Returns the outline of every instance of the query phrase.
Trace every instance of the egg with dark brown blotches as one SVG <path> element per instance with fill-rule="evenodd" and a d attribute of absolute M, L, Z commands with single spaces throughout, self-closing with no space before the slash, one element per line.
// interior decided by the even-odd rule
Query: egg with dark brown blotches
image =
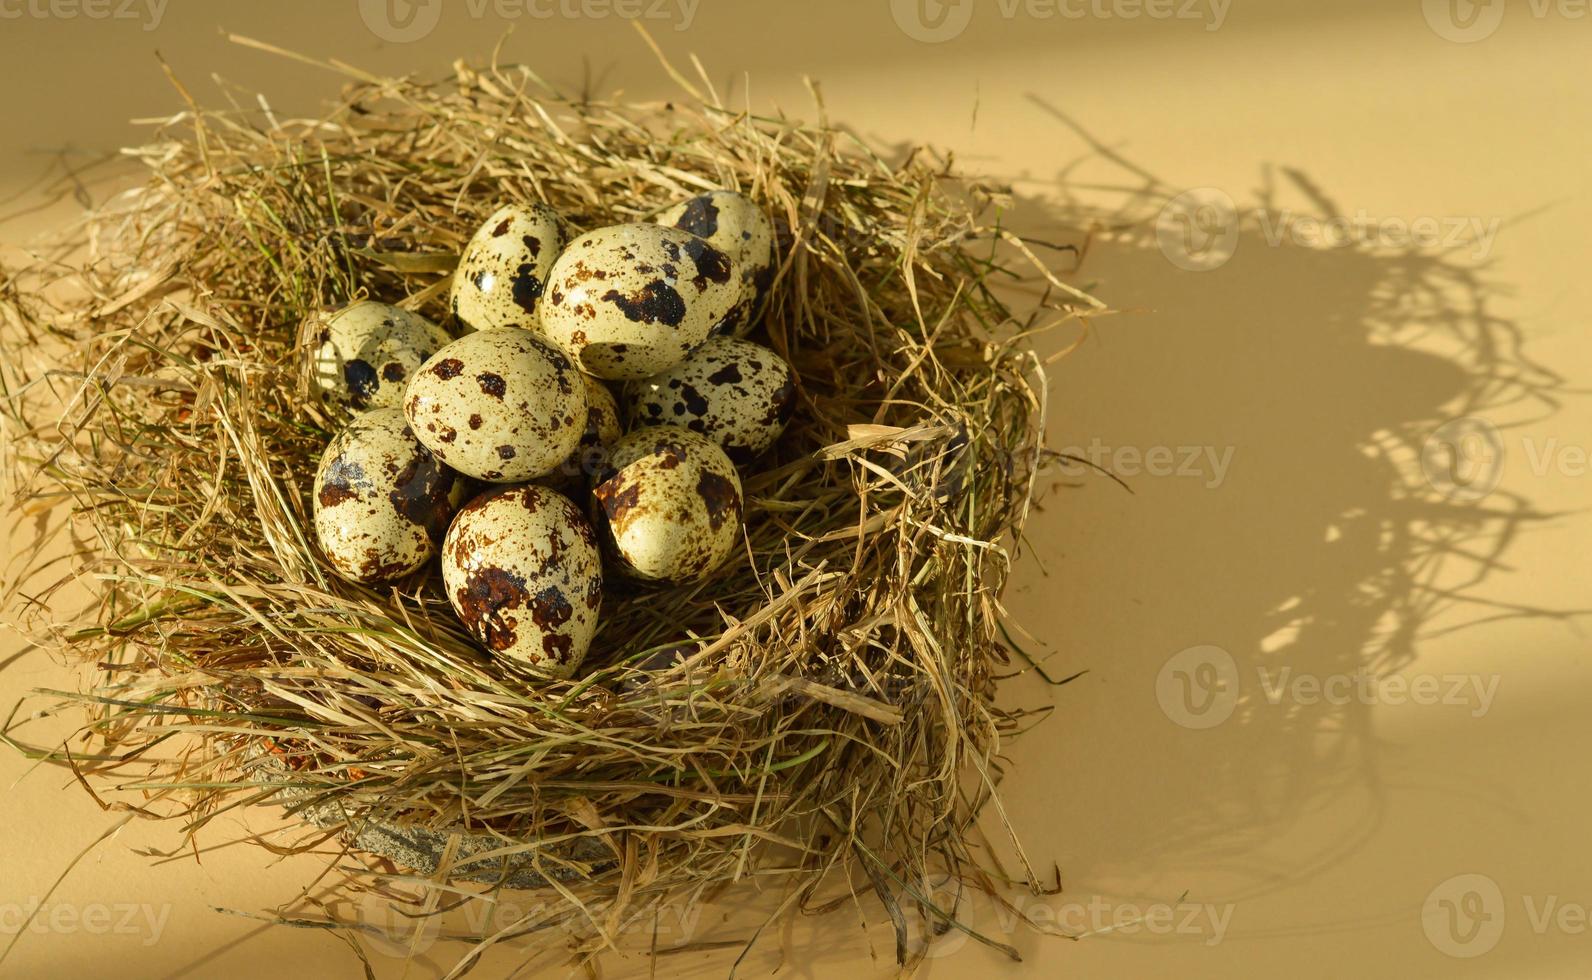
<path fill-rule="evenodd" d="M 360 415 L 331 440 L 322 458 L 313 486 L 314 527 L 323 553 L 338 575 L 353 582 L 370 583 L 394 579 L 418 570 L 433 557 L 455 511 L 467 494 L 468 481 L 436 459 L 414 436 L 399 408 L 382 408 Z"/>
<path fill-rule="evenodd" d="M 547 279 L 562 246 L 561 222 L 553 209 L 541 204 L 509 204 L 491 214 L 465 247 L 452 282 L 449 307 L 457 320 L 468 330 L 509 328 L 536 329 L 539 321 L 538 312 Z"/>
<path fill-rule="evenodd" d="M 721 332 L 744 336 L 755 326 L 774 276 L 774 228 L 766 214 L 750 199 L 734 191 L 716 190 L 695 196 L 672 207 L 657 216 L 656 223 L 681 229 L 701 237 L 730 256 L 742 282 L 742 294 L 735 307 L 722 323 Z"/>
<path fill-rule="evenodd" d="M 541 331 L 585 372 L 610 381 L 643 378 L 672 366 L 721 326 L 741 298 L 741 282 L 730 257 L 703 239 L 686 231 L 654 224 L 628 224 L 598 229 L 572 241 L 554 264 L 541 309 Z"/>
<path fill-rule="evenodd" d="M 775 443 L 791 417 L 795 404 L 794 376 L 788 364 L 772 350 L 749 341 L 728 337 L 710 338 L 671 369 L 643 380 L 631 382 L 625 388 L 631 426 L 679 425 L 717 441 L 734 462 L 745 465 Z"/>
<path fill-rule="evenodd" d="M 375 301 L 358 301 L 323 318 L 313 368 L 313 380 L 324 401 L 359 411 L 401 405 L 408 379 L 419 366 L 436 351 L 452 340 L 446 330 L 415 313 Z"/>
<path fill-rule="evenodd" d="M 587 387 L 564 353 L 525 330 L 486 330 L 468 334 L 439 351 L 416 372 L 408 388 L 403 409 L 417 438 L 452 469 L 489 482 L 516 483 L 544 476 L 559 466 L 578 446 L 587 422 Z"/>
<path fill-rule="evenodd" d="M 585 430 L 575 451 L 549 477 L 548 482 L 556 488 L 572 492 L 583 487 L 587 480 L 600 471 L 608 456 L 608 448 L 617 442 L 624 432 L 618 401 L 605 383 L 588 375 L 581 374 L 587 390 L 587 420 Z"/>
<path fill-rule="evenodd" d="M 593 492 L 593 511 L 599 536 L 624 569 L 640 579 L 681 582 L 703 578 L 724 564 L 740 542 L 743 510 L 741 482 L 735 467 L 717 444 L 689 430 L 672 426 L 657 426 L 630 432 L 613 447 L 610 460 Z"/>
<path fill-rule="evenodd" d="M 489 651 L 562 677 L 571 677 L 585 656 L 597 627 L 603 584 L 601 563 L 594 531 L 575 504 L 552 489 L 533 485 L 491 490 L 461 507 L 442 545 L 442 578 L 451 604 L 464 627 Z"/>

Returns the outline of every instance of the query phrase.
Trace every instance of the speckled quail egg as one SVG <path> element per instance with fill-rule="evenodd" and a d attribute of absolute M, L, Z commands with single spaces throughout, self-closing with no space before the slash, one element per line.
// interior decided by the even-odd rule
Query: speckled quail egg
<path fill-rule="evenodd" d="M 587 479 L 598 472 L 606 461 L 608 449 L 621 438 L 623 431 L 618 402 L 606 384 L 588 375 L 581 374 L 587 390 L 587 424 L 576 450 L 550 476 L 550 484 L 563 490 L 583 486 Z"/>
<path fill-rule="evenodd" d="M 468 481 L 444 465 L 413 436 L 400 409 L 385 407 L 362 414 L 331 440 L 321 461 L 313 487 L 314 525 L 323 553 L 339 575 L 352 581 L 366 583 L 390 580 L 415 571 L 433 557 L 455 510 L 467 495 Z"/>
<path fill-rule="evenodd" d="M 574 240 L 562 253 L 552 269 L 541 309 L 542 332 L 586 372 L 611 381 L 647 377 L 675 364 L 716 329 L 739 301 L 741 285 L 731 259 L 704 239 L 681 230 L 654 224 L 628 224 L 599 229 Z"/>
<path fill-rule="evenodd" d="M 774 443 L 791 417 L 795 404 L 794 376 L 789 366 L 774 351 L 749 341 L 728 337 L 710 338 L 674 367 L 644 380 L 627 383 L 626 394 L 631 426 L 679 425 L 709 437 L 722 446 L 729 457 L 738 464 L 748 463 Z"/>
<path fill-rule="evenodd" d="M 466 629 L 489 650 L 564 678 L 572 675 L 584 658 L 596 629 L 603 585 L 600 557 L 593 530 L 575 504 L 552 489 L 529 485 L 495 489 L 476 497 L 459 510 L 442 545 L 442 576 L 450 602 Z"/>
<path fill-rule="evenodd" d="M 716 190 L 693 197 L 666 210 L 655 219 L 657 223 L 681 229 L 701 237 L 730 256 L 742 280 L 742 295 L 735 308 L 724 320 L 721 330 L 742 336 L 754 327 L 774 275 L 774 229 L 767 215 L 747 197 L 734 191 Z"/>
<path fill-rule="evenodd" d="M 400 406 L 408 377 L 437 350 L 448 344 L 452 338 L 444 329 L 417 314 L 387 304 L 361 300 L 323 318 L 312 374 L 324 401 L 358 410 Z"/>
<path fill-rule="evenodd" d="M 448 465 L 467 475 L 493 482 L 521 482 L 548 474 L 577 449 L 587 420 L 587 390 L 579 374 L 562 352 L 525 330 L 485 330 L 466 335 L 439 351 L 413 375 L 403 407 L 417 438 Z"/>
<path fill-rule="evenodd" d="M 613 446 L 611 458 L 593 492 L 593 511 L 599 535 L 625 569 L 641 579 L 681 582 L 704 577 L 723 564 L 740 542 L 743 509 L 741 484 L 736 469 L 717 444 L 689 430 L 671 425 L 634 430 Z"/>
<path fill-rule="evenodd" d="M 560 219 L 552 209 L 542 204 L 509 204 L 493 213 L 470 240 L 463 252 L 451 286 L 450 309 L 459 322 L 471 330 L 506 328 L 536 329 L 538 322 L 538 309 L 547 279 L 562 246 Z"/>

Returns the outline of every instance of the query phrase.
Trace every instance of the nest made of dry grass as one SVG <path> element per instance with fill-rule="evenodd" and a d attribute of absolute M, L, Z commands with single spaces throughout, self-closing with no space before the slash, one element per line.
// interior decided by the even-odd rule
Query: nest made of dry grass
<path fill-rule="evenodd" d="M 245 804 L 341 814 L 329 831 L 399 823 L 487 836 L 552 879 L 583 950 L 602 949 L 617 918 L 757 875 L 785 877 L 791 909 L 814 905 L 823 885 L 876 890 L 900 933 L 902 909 L 945 920 L 916 884 L 931 873 L 978 874 L 969 828 L 996 789 L 1001 740 L 1020 720 L 995 704 L 995 680 L 1007 662 L 999 600 L 1042 455 L 1043 375 L 1027 341 L 1034 330 L 1099 308 L 1045 270 L 1028 246 L 998 227 L 1006 192 L 953 174 L 948 160 L 918 149 L 891 163 L 840 129 L 726 108 L 706 84 L 675 76 L 684 92 L 673 104 L 619 105 L 561 94 L 525 67 L 460 65 L 440 84 L 354 75 L 339 104 L 320 120 L 278 120 L 266 109 L 203 111 L 191 100 L 134 153 L 150 170 L 145 186 L 91 215 L 64 258 L 7 273 L 3 298 L 4 431 L 11 513 L 65 518 L 6 570 L 18 623 L 95 669 L 90 689 L 64 697 L 84 718 L 69 742 L 30 749 L 74 769 L 105 801 L 200 832 L 217 816 Z M 679 199 L 712 187 L 738 188 L 767 209 L 779 229 L 777 280 L 760 338 L 790 360 L 799 378 L 799 406 L 789 432 L 747 480 L 744 553 L 706 583 L 662 588 L 613 584 L 582 676 L 554 681 L 484 655 L 454 620 L 433 570 L 384 589 L 353 586 L 332 576 L 312 542 L 310 488 L 317 459 L 340 421 L 309 396 L 299 326 L 312 312 L 367 295 L 442 319 L 449 272 L 478 221 L 507 199 L 546 201 L 584 229 L 648 217 Z M 81 619 L 50 612 L 52 597 L 69 583 L 88 584 L 95 602 Z M 1031 307 L 1014 313 L 993 284 L 1022 276 L 1040 283 Z M 682 666 L 649 671 L 652 653 L 682 647 Z M 311 847 L 327 836 L 310 830 L 284 847 Z"/>

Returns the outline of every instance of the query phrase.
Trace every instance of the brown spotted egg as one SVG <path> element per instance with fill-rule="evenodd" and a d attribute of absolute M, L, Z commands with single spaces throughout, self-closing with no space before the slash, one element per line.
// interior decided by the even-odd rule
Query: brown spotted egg
<path fill-rule="evenodd" d="M 611 381 L 644 378 L 672 366 L 717 329 L 739 301 L 741 285 L 731 259 L 704 239 L 679 229 L 652 224 L 628 224 L 598 229 L 575 240 L 561 254 L 552 270 L 541 310 L 541 331 L 585 372 Z"/>
<path fill-rule="evenodd" d="M 442 546 L 442 574 L 448 597 L 462 624 L 486 649 L 564 678 L 571 676 L 584 658 L 596 629 L 603 585 L 600 557 L 593 530 L 574 503 L 550 488 L 530 485 L 487 491 L 459 509 Z"/>
<path fill-rule="evenodd" d="M 623 431 L 618 402 L 605 383 L 582 373 L 587 391 L 587 420 L 585 430 L 576 449 L 551 476 L 550 483 L 557 488 L 572 490 L 584 487 L 588 479 L 599 471 L 607 459 L 608 448 L 619 440 Z"/>
<path fill-rule="evenodd" d="M 437 350 L 449 343 L 452 337 L 441 327 L 414 313 L 374 301 L 358 301 L 324 318 L 321 328 L 320 343 L 314 358 L 314 381 L 324 401 L 358 410 L 400 406 L 409 376 Z"/>
<path fill-rule="evenodd" d="M 416 372 L 409 386 L 403 408 L 418 439 L 453 469 L 482 480 L 505 483 L 522 482 L 549 474 L 577 448 L 587 422 L 587 390 L 580 375 L 561 352 L 526 330 L 487 330 L 468 334 L 439 351 Z"/>
<path fill-rule="evenodd" d="M 703 238 L 728 255 L 738 271 L 742 284 L 742 296 L 721 327 L 723 332 L 744 335 L 754 327 L 774 275 L 774 229 L 769 219 L 760 208 L 745 196 L 733 191 L 715 190 L 693 197 L 666 210 L 655 219 L 656 223 L 681 229 Z"/>
<path fill-rule="evenodd" d="M 442 464 L 414 436 L 399 408 L 382 408 L 361 415 L 332 439 L 323 456 L 313 486 L 314 527 L 324 555 L 339 575 L 352 581 L 366 583 L 390 580 L 416 571 L 434 556 L 456 508 L 466 496 L 468 481 Z"/>
<path fill-rule="evenodd" d="M 559 218 L 552 209 L 540 204 L 508 204 L 492 214 L 467 244 L 453 279 L 449 307 L 460 323 L 472 330 L 507 328 L 535 329 L 538 324 L 538 309 L 547 278 L 561 248 L 562 238 Z"/>
<path fill-rule="evenodd" d="M 710 338 L 674 367 L 644 380 L 631 382 L 625 387 L 631 426 L 680 425 L 715 440 L 737 464 L 746 464 L 772 445 L 789 421 L 795 406 L 794 376 L 788 364 L 772 350 L 749 341 L 728 337 Z"/>
<path fill-rule="evenodd" d="M 742 487 L 735 467 L 717 444 L 689 430 L 672 426 L 657 426 L 633 431 L 613 446 L 610 460 L 593 492 L 593 511 L 600 537 L 626 570 L 642 579 L 681 582 L 702 578 L 721 566 L 735 550 L 742 536 Z"/>

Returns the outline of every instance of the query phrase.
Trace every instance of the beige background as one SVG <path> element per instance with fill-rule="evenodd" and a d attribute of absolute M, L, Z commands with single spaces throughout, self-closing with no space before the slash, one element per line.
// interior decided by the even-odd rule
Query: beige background
<path fill-rule="evenodd" d="M 1060 867 L 1063 894 L 1022 902 L 1032 917 L 1074 927 L 1151 918 L 1075 942 L 1045 937 L 975 902 L 974 923 L 1024 952 L 1022 966 L 954 936 L 933 946 L 930 976 L 1226 977 L 1573 977 L 1592 963 L 1592 850 L 1586 846 L 1587 660 L 1588 453 L 1592 346 L 1586 334 L 1592 21 L 1556 5 L 1457 4 L 1491 35 L 1462 44 L 1442 4 L 1403 0 L 1202 3 L 1066 2 L 1056 5 L 1005 1 L 753 3 L 703 0 L 685 31 L 679 17 L 648 22 L 672 57 L 696 52 L 727 91 L 810 115 L 801 75 L 821 79 L 831 115 L 879 142 L 927 141 L 954 149 L 961 164 L 1015 181 L 1021 229 L 1057 241 L 1081 240 L 1061 226 L 1121 202 L 1105 189 L 1060 201 L 1059 177 L 1101 187 L 1139 184 L 1142 175 L 1100 156 L 1061 113 L 1172 192 L 1216 187 L 1246 210 L 1276 187 L 1275 207 L 1243 226 L 1231 259 L 1210 272 L 1187 271 L 1156 243 L 1153 221 L 1095 241 L 1081 278 L 1129 315 L 1100 322 L 1084 346 L 1052 369 L 1053 445 L 1105 448 L 1134 491 L 1076 472 L 1058 472 L 1008 603 L 1052 675 L 1089 672 L 1063 688 L 1026 676 L 1006 688 L 1013 703 L 1056 706 L 1049 721 L 1011 745 L 1006 807 L 1036 868 Z M 670 88 L 629 27 L 596 5 L 546 18 L 513 15 L 525 5 L 449 3 L 421 41 L 384 40 L 352 3 L 169 3 L 157 17 L 90 19 L 74 4 L 5 2 L 0 41 L 8 94 L 0 150 L 0 237 L 16 242 L 70 213 L 70 200 L 31 211 L 54 179 L 141 137 L 129 120 L 175 110 L 155 52 L 206 102 L 262 88 L 277 112 L 307 111 L 335 91 L 338 79 L 226 43 L 221 28 L 383 72 L 440 73 L 456 55 L 484 56 L 510 26 L 502 52 L 560 83 L 644 99 Z M 358 975 L 357 961 L 329 934 L 261 926 L 212 907 L 258 912 L 292 899 L 318 862 L 235 848 L 156 865 L 140 852 L 173 847 L 175 828 L 133 825 L 89 856 L 55 893 L 44 928 L 21 936 L 0 976 L 250 977 Z M 0 933 L 113 819 L 61 776 L 0 753 Z M 1497 228 L 1487 247 L 1420 256 L 1396 249 L 1326 248 L 1275 231 L 1284 208 L 1313 209 L 1326 199 L 1343 214 Z M 779 937 L 747 972 L 890 974 L 890 945 L 871 906 L 871 947 L 846 912 Z M 1476 501 L 1434 496 L 1415 455 L 1427 434 L 1467 411 L 1498 427 L 1499 488 Z M 1292 687 L 1271 703 L 1263 680 L 1283 668 L 1326 682 L 1367 669 L 1435 688 L 1436 704 L 1353 695 L 1336 705 Z M 0 636 L 0 701 L 74 682 L 64 669 Z M 1237 678 L 1222 724 L 1180 693 L 1205 645 L 1224 650 Z M 666 957 L 658 974 L 724 975 L 733 950 Z M 914 37 L 913 9 L 971 19 L 959 36 L 932 44 Z M 711 913 L 691 938 L 734 939 L 751 930 Z M 646 973 L 646 958 L 629 957 L 610 974 Z M 504 955 L 478 975 L 509 975 L 515 957 Z M 110 923 L 77 921 L 97 905 L 112 906 Z M 450 958 L 443 942 L 409 976 Z M 1499 395 L 1467 404 L 1487 376 Z M 1172 473 L 1141 470 L 1170 450 Z"/>

